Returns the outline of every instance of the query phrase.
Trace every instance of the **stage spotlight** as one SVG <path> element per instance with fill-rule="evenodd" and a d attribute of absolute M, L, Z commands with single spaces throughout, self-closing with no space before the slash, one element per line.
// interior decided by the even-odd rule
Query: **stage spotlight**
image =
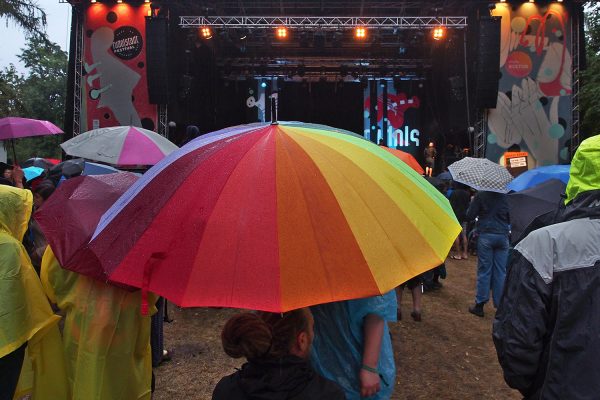
<path fill-rule="evenodd" d="M 202 38 L 205 39 L 211 39 L 212 37 L 212 32 L 210 28 L 210 27 L 205 26 L 200 28 L 200 33 Z"/>
<path fill-rule="evenodd" d="M 97 0 L 91 0 L 91 1 L 89 2 L 93 4 L 97 2 Z"/>
<path fill-rule="evenodd" d="M 280 27 L 276 28 L 276 37 L 281 40 L 286 39 L 288 36 L 288 32 L 286 27 Z"/>
<path fill-rule="evenodd" d="M 123 4 L 123 0 L 117 0 L 117 3 L 121 4 L 122 2 Z"/>
<path fill-rule="evenodd" d="M 438 41 L 444 39 L 446 34 L 446 28 L 442 26 L 440 26 L 433 29 L 433 39 Z"/>
<path fill-rule="evenodd" d="M 260 84 L 260 87 L 264 89 L 265 88 L 267 87 L 267 82 L 263 79 Z"/>
<path fill-rule="evenodd" d="M 365 27 L 356 27 L 355 30 L 355 38 L 359 40 L 363 40 L 366 38 L 367 30 Z"/>

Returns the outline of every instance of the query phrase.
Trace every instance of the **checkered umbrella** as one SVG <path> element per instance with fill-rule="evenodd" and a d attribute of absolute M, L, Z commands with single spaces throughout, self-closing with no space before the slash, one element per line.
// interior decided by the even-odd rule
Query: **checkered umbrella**
<path fill-rule="evenodd" d="M 511 182 L 513 178 L 506 168 L 487 159 L 483 158 L 478 158 L 466 157 L 450 165 L 448 168 L 454 180 L 479 190 L 484 191 L 489 191 L 501 193 L 506 193 L 509 191 L 506 186 Z"/>

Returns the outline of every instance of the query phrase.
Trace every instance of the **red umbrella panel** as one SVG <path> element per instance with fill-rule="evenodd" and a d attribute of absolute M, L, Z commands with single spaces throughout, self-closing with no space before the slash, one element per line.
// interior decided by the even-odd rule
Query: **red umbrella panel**
<path fill-rule="evenodd" d="M 80 176 L 64 181 L 34 215 L 55 255 L 63 268 L 89 276 L 97 279 L 106 280 L 101 266 L 97 258 L 89 249 L 87 245 L 103 213 L 139 178 L 135 174 L 126 172 L 107 175 L 89 176 Z"/>

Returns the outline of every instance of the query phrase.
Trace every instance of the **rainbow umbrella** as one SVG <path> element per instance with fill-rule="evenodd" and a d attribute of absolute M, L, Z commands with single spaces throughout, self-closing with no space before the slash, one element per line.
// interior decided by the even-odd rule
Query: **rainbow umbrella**
<path fill-rule="evenodd" d="M 144 174 L 102 217 L 89 246 L 101 262 L 108 279 L 162 295 L 180 306 L 219 306 L 279 312 L 316 304 L 382 294 L 411 278 L 442 263 L 460 229 L 447 199 L 401 160 L 374 144 L 328 127 L 283 122 L 275 125 L 255 124 L 225 129 L 196 139 L 168 156 Z"/>
<path fill-rule="evenodd" d="M 382 146 L 383 149 L 394 155 L 400 159 L 408 165 L 419 174 L 423 175 L 425 171 L 423 169 L 415 158 L 412 154 L 395 149 L 387 148 L 389 147 Z"/>
<path fill-rule="evenodd" d="M 83 133 L 61 144 L 62 149 L 69 155 L 106 163 L 125 166 L 144 165 L 153 165 L 178 148 L 177 146 L 164 137 L 152 131 L 132 126 L 115 126 L 117 127 L 100 128 Z"/>

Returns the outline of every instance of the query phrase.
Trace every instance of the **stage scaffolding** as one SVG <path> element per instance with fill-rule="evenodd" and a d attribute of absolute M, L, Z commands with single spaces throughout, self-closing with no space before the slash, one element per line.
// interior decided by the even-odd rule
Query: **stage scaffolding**
<path fill-rule="evenodd" d="M 283 26 L 288 28 L 315 29 L 349 29 L 358 26 L 369 28 L 421 29 L 442 26 L 448 28 L 457 28 L 462 29 L 467 27 L 467 16 L 430 16 L 408 17 L 332 17 L 288 16 L 284 17 L 264 16 L 180 16 L 179 26 L 183 28 L 196 28 L 204 26 L 235 28 L 257 28 L 262 29 Z"/>

